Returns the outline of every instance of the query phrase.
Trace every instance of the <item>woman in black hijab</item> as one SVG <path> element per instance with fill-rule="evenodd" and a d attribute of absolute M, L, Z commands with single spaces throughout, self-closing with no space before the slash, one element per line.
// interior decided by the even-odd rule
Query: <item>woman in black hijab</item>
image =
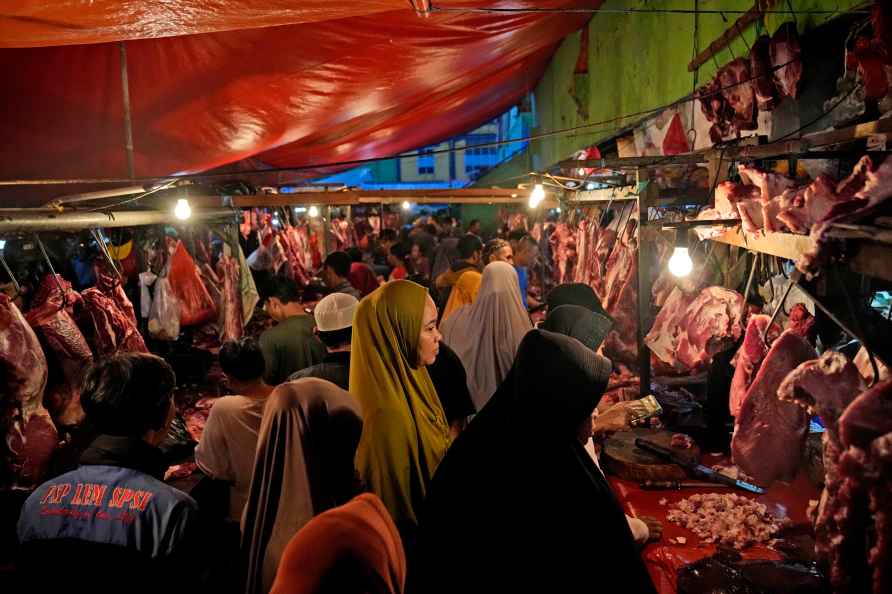
<path fill-rule="evenodd" d="M 566 283 L 554 287 L 549 293 L 546 299 L 547 309 L 549 312 L 562 305 L 574 305 L 583 307 L 593 312 L 604 316 L 610 318 L 609 314 L 604 310 L 598 297 L 595 292 L 589 285 L 582 283 Z"/>
<path fill-rule="evenodd" d="M 607 482 L 583 447 L 580 434 L 591 428 L 590 418 L 607 383 L 612 364 L 574 339 L 543 330 L 529 331 L 520 345 L 513 368 L 490 401 L 453 444 L 433 478 L 421 516 L 418 575 L 412 580 L 418 592 L 499 591 L 565 591 L 582 587 L 631 593 L 653 594 L 655 590 L 634 543 L 626 519 Z"/>

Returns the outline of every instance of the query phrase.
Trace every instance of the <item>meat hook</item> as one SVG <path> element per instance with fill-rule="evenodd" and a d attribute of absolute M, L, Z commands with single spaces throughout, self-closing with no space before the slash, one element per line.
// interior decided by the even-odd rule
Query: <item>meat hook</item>
<path fill-rule="evenodd" d="M 43 243 L 38 234 L 34 233 L 34 238 L 43 256 L 47 263 L 51 273 L 58 287 L 62 297 L 62 301 L 60 310 L 67 308 L 67 294 L 61 282 L 60 278 L 56 273 Z"/>
<path fill-rule="evenodd" d="M 751 289 L 755 274 L 756 269 L 761 259 L 761 252 L 754 252 L 753 255 L 753 262 L 748 278 L 744 294 L 744 304 L 748 298 Z"/>
<path fill-rule="evenodd" d="M 771 327 L 776 320 L 793 287 L 798 284 L 802 274 L 797 269 L 791 276 L 784 292 L 780 300 L 776 306 L 768 323 L 764 331 L 761 335 L 762 341 L 766 346 L 770 346 L 767 341 L 767 337 Z"/>
<path fill-rule="evenodd" d="M 92 229 L 91 232 L 93 236 L 100 248 L 100 250 L 120 280 L 123 280 L 123 275 L 118 269 L 109 251 L 105 242 L 105 239 L 100 229 Z"/>
<path fill-rule="evenodd" d="M 842 277 L 837 270 L 834 270 L 834 275 L 839 285 L 845 299 L 849 314 L 856 331 L 862 334 L 860 324 L 855 312 L 853 302 Z M 879 372 L 873 351 L 863 340 L 859 339 L 867 352 L 874 375 L 868 387 L 871 387 L 879 381 Z"/>
<path fill-rule="evenodd" d="M 13 285 L 16 291 L 17 295 L 21 293 L 21 287 L 14 275 L 12 271 L 7 264 L 1 252 L 0 253 L 0 263 L 10 278 Z"/>

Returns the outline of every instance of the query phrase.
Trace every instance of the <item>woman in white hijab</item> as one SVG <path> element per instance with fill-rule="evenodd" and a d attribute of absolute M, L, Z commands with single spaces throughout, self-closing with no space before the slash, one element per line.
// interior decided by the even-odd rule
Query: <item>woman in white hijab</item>
<path fill-rule="evenodd" d="M 466 369 L 471 396 L 479 412 L 494 393 L 505 377 L 513 364 L 518 347 L 525 334 L 533 327 L 521 300 L 517 273 L 510 264 L 503 262 L 492 262 L 485 267 L 476 301 L 457 310 L 443 322 L 440 330 L 443 335 L 443 341 L 453 349 L 460 358 Z"/>

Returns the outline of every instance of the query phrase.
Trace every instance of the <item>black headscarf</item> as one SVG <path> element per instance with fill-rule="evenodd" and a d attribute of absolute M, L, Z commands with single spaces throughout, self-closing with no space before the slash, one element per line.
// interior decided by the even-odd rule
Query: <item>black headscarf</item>
<path fill-rule="evenodd" d="M 444 410 L 448 424 L 465 418 L 477 412 L 468 387 L 466 371 L 461 360 L 455 352 L 442 341 L 439 346 L 439 352 L 433 364 L 426 366 Z"/>
<path fill-rule="evenodd" d="M 413 581 L 419 592 L 496 591 L 564 591 L 585 583 L 622 584 L 622 592 L 654 594 L 654 587 L 636 548 L 623 513 L 610 488 L 578 440 L 577 429 L 598 404 L 611 372 L 610 361 L 594 353 L 575 339 L 542 330 L 532 330 L 522 340 L 514 366 L 493 397 L 452 446 L 433 477 L 420 518 L 419 561 Z"/>
<path fill-rule="evenodd" d="M 582 283 L 566 283 L 554 287 L 549 293 L 546 299 L 548 311 L 551 311 L 556 308 L 563 305 L 575 305 L 583 307 L 593 312 L 604 316 L 612 320 L 610 316 L 603 307 L 597 295 L 589 285 Z"/>
<path fill-rule="evenodd" d="M 603 341 L 606 337 L 613 325 L 612 318 L 596 313 L 579 305 L 562 305 L 550 310 L 542 326 L 543 329 L 575 338 L 593 351 L 597 351 Z"/>

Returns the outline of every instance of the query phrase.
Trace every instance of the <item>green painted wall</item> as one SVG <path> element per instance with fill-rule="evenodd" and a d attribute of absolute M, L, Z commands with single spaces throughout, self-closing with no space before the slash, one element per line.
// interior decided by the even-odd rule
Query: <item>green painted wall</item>
<path fill-rule="evenodd" d="M 596 124 L 623 115 L 653 109 L 691 94 L 695 76 L 686 70 L 693 53 L 695 15 L 688 14 L 616 14 L 596 13 L 589 22 L 589 80 L 588 119 L 582 120 L 568 91 L 579 50 L 580 33 L 571 34 L 563 41 L 534 91 L 538 117 L 538 128 L 533 130 L 533 135 L 592 123 L 586 130 L 531 142 L 528 151 L 489 172 L 476 183 L 480 187 L 517 185 L 512 177 L 544 168 L 591 144 L 608 139 L 621 129 L 637 122 L 640 116 L 605 124 Z M 725 15 L 727 22 L 718 14 L 697 14 L 699 47 L 704 48 L 723 33 L 739 15 Z M 693 8 L 694 0 L 605 0 L 603 8 Z M 816 9 L 843 11 L 860 4 L 862 0 L 790 0 L 795 13 Z M 746 10 L 753 6 L 753 0 L 699 0 L 700 10 L 736 9 Z M 724 49 L 716 59 L 721 66 L 748 51 L 744 41 L 738 38 L 729 49 Z M 830 19 L 832 15 L 796 14 L 800 33 Z M 765 15 L 765 26 L 770 34 L 791 17 L 789 13 Z M 715 75 L 716 65 L 711 61 L 700 68 L 699 85 Z M 756 36 L 755 27 L 744 30 L 744 38 L 750 45 Z M 774 10 L 784 10 L 788 6 L 784 0 L 779 0 Z"/>

